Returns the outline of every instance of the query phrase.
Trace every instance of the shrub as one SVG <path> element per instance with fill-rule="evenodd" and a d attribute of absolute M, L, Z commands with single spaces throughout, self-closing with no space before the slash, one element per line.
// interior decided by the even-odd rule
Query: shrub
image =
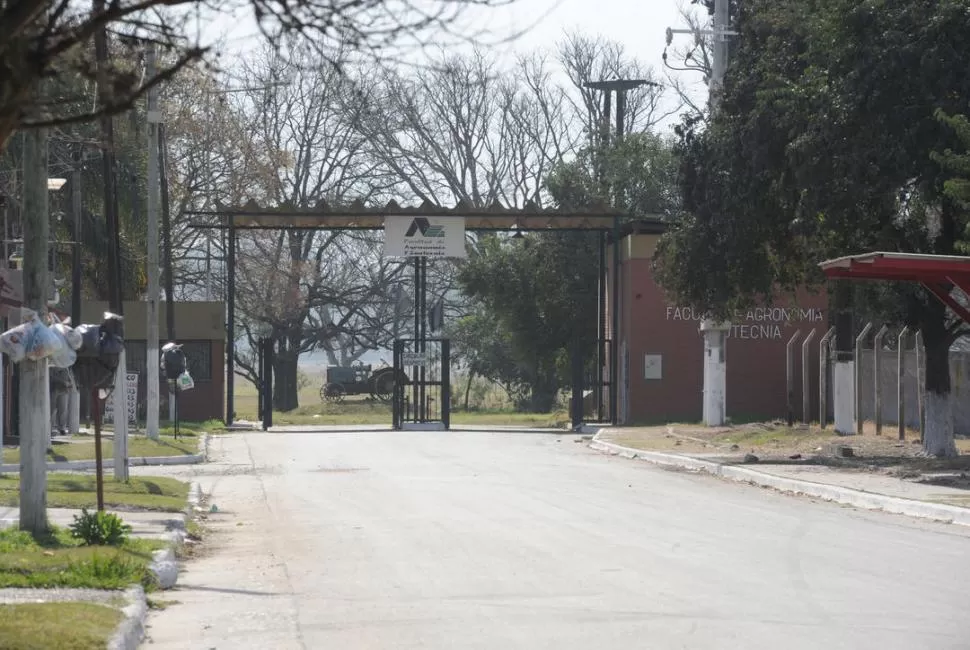
<path fill-rule="evenodd" d="M 85 545 L 104 545 L 119 546 L 125 542 L 132 529 L 129 525 L 125 524 L 116 514 L 99 511 L 90 514 L 86 509 L 82 509 L 82 515 L 75 515 L 74 520 L 70 527 L 72 537 L 82 540 Z"/>

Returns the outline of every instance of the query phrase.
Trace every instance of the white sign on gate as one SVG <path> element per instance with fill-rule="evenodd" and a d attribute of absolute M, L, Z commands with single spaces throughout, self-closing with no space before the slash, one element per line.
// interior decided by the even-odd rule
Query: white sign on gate
<path fill-rule="evenodd" d="M 465 217 L 435 217 L 387 216 L 384 220 L 384 229 L 385 235 L 384 252 L 387 257 L 463 258 L 467 256 L 465 244 Z"/>
<path fill-rule="evenodd" d="M 427 352 L 402 352 L 402 366 L 406 367 L 419 366 L 427 366 L 428 358 Z"/>
<path fill-rule="evenodd" d="M 129 423 L 137 425 L 137 409 L 138 381 L 139 373 L 135 372 L 126 372 L 126 404 Z M 114 422 L 114 399 L 109 397 L 104 404 L 103 422 Z"/>

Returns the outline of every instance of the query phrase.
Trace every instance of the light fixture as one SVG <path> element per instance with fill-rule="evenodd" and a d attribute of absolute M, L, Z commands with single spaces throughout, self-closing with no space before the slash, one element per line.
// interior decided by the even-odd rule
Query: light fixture
<path fill-rule="evenodd" d="M 62 178 L 48 178 L 47 182 L 47 186 L 48 190 L 56 191 L 61 189 L 66 183 L 66 179 Z"/>

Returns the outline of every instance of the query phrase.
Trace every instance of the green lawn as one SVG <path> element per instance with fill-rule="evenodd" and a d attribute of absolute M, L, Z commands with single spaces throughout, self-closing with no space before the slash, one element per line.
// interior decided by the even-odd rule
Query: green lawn
<path fill-rule="evenodd" d="M 273 412 L 273 426 L 302 425 L 390 425 L 392 421 L 391 405 L 374 400 L 364 395 L 347 396 L 344 402 L 339 404 L 321 401 L 319 393 L 323 380 L 321 375 L 313 375 L 309 384 L 299 390 L 298 398 L 300 407 L 292 412 Z M 508 409 L 496 408 L 464 412 L 453 408 L 451 418 L 452 425 L 485 425 L 535 427 L 563 427 L 569 420 L 568 414 L 564 411 L 552 413 L 521 413 Z M 234 402 L 237 419 L 258 421 L 258 397 L 254 386 L 241 377 L 237 377 Z"/>
<path fill-rule="evenodd" d="M 184 439 L 177 440 L 172 436 L 162 434 L 157 442 L 137 434 L 129 436 L 128 445 L 128 457 L 142 457 L 186 455 L 198 453 L 200 439 L 197 433 L 187 432 Z M 52 450 L 47 453 L 47 461 L 95 460 L 95 447 L 93 436 L 82 435 L 73 437 L 78 442 L 55 442 Z M 20 462 L 19 447 L 5 447 L 3 451 L 3 463 L 15 464 Z M 102 453 L 104 458 L 113 458 L 113 440 L 109 438 L 102 440 Z"/>
<path fill-rule="evenodd" d="M 106 476 L 104 482 L 104 503 L 110 507 L 132 507 L 149 510 L 180 512 L 185 508 L 189 487 L 188 483 L 165 477 L 131 477 L 128 482 L 118 482 Z M 69 474 L 49 473 L 48 478 L 48 506 L 68 508 L 94 507 L 96 503 L 95 478 L 94 474 Z M 0 476 L 0 505 L 15 506 L 19 504 L 19 476 Z"/>
<path fill-rule="evenodd" d="M 0 530 L 0 588 L 49 588 L 58 587 L 108 589 L 124 589 L 136 582 L 151 589 L 153 577 L 148 567 L 152 559 L 152 552 L 164 547 L 165 542 L 161 540 L 130 539 L 120 546 L 82 546 L 66 529 L 56 528 L 42 539 L 34 539 L 29 533 L 12 528 Z"/>
<path fill-rule="evenodd" d="M 122 618 L 122 613 L 116 608 L 90 603 L 70 602 L 66 603 L 39 603 L 0 605 L 0 643 L 5 650 L 48 650 L 54 648 L 60 650 L 104 650 Z"/>

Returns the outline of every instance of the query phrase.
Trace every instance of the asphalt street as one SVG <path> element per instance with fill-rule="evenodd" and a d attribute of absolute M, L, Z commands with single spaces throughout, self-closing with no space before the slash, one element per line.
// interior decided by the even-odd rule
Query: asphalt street
<path fill-rule="evenodd" d="M 182 468 L 138 468 L 132 473 L 193 475 L 216 506 L 202 556 L 187 565 L 176 590 L 155 596 L 173 603 L 148 618 L 152 649 L 527 649 L 818 649 L 941 650 L 970 648 L 966 593 L 970 578 L 970 535 L 965 529 L 852 509 L 598 454 L 569 434 L 494 432 L 308 431 L 219 435 L 212 440 L 212 464 Z"/>

